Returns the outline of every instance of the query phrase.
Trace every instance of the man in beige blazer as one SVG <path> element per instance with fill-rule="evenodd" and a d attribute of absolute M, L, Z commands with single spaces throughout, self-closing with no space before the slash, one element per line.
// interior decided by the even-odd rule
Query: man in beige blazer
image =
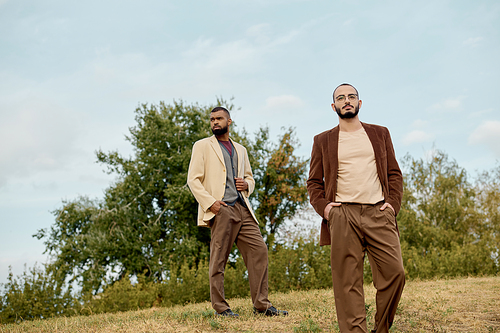
<path fill-rule="evenodd" d="M 252 300 L 255 313 L 261 313 L 267 316 L 287 315 L 287 311 L 277 310 L 268 299 L 268 256 L 267 247 L 260 232 L 257 220 L 249 202 L 248 198 L 255 188 L 255 184 L 246 148 L 229 138 L 229 128 L 232 122 L 229 111 L 222 107 L 216 107 L 211 111 L 210 120 L 211 128 L 214 135 L 196 142 L 193 147 L 188 173 L 187 183 L 199 204 L 198 213 L 198 226 L 211 227 L 210 260 L 209 270 L 210 286 L 210 293 L 212 305 L 217 314 L 230 317 L 239 317 L 231 309 L 225 299 L 224 290 L 224 271 L 232 246 L 235 242 L 242 255 L 247 268 Z"/>

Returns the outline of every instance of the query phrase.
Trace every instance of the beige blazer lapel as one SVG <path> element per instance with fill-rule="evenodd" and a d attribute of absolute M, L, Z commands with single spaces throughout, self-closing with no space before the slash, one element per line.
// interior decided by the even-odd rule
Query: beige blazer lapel
<path fill-rule="evenodd" d="M 223 154 L 219 143 L 215 135 L 210 138 L 210 144 L 212 148 L 218 157 L 224 168 L 225 166 L 225 164 Z"/>

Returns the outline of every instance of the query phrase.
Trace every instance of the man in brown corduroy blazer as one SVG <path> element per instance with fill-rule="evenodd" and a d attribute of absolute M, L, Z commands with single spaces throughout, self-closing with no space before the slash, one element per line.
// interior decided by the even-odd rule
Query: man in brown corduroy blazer
<path fill-rule="evenodd" d="M 234 242 L 242 255 L 247 268 L 254 313 L 269 316 L 288 315 L 287 311 L 276 309 L 268 299 L 268 251 L 259 228 L 257 220 L 248 200 L 249 195 L 253 192 L 255 184 L 246 148 L 230 139 L 229 129 L 232 122 L 228 109 L 221 107 L 215 107 L 210 114 L 210 125 L 214 136 L 199 140 L 194 144 L 188 171 L 187 183 L 194 196 L 199 203 L 198 216 L 198 225 L 210 227 L 211 231 L 209 274 L 210 284 L 210 294 L 212 306 L 218 315 L 229 317 L 239 317 L 231 309 L 225 298 L 224 287 L 224 277 L 225 267 Z"/>
<path fill-rule="evenodd" d="M 341 332 L 367 332 L 367 328 L 363 286 L 363 264 L 366 251 L 372 270 L 374 287 L 377 289 L 375 322 L 373 332 L 387 332 L 392 324 L 405 282 L 405 278 L 396 217 L 400 209 L 403 192 L 403 177 L 397 162 L 389 131 L 384 127 L 360 122 L 358 115 L 362 102 L 356 89 L 351 84 L 343 84 L 334 89 L 332 108 L 339 116 L 339 126 L 315 136 L 311 155 L 309 176 L 307 186 L 311 204 L 319 215 L 323 217 L 320 236 L 320 245 L 331 245 L 331 266 L 338 324 Z"/>

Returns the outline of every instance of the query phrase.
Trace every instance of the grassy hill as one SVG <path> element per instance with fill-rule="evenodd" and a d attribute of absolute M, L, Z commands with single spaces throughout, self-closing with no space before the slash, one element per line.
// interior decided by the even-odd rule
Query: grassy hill
<path fill-rule="evenodd" d="M 148 310 L 119 313 L 40 320 L 0 326 L 0 332 L 131 332 L 292 332 L 338 332 L 334 304 L 333 290 L 316 290 L 273 294 L 269 297 L 276 307 L 290 311 L 289 317 L 269 318 L 253 315 L 250 298 L 229 300 L 233 310 L 242 316 L 238 319 L 224 319 L 215 317 L 209 303 L 191 304 L 169 308 L 153 308 Z M 500 332 L 500 277 L 485 277 L 481 278 L 467 278 L 448 280 L 412 281 L 407 283 L 398 311 L 397 317 L 391 332 Z M 375 291 L 372 286 L 365 286 L 367 312 L 369 328 L 373 325 L 373 318 L 375 311 Z"/>

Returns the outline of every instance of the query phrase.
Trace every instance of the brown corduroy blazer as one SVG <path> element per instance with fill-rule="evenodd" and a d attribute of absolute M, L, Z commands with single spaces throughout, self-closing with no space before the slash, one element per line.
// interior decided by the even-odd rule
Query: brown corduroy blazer
<path fill-rule="evenodd" d="M 311 204 L 317 213 L 323 217 L 320 235 L 320 245 L 331 245 L 331 239 L 326 218 L 323 216 L 325 207 L 331 202 L 335 201 L 337 186 L 338 162 L 338 149 L 339 125 L 332 129 L 319 134 L 315 136 L 311 155 L 309 177 L 307 181 L 307 188 L 309 195 Z M 395 156 L 395 152 L 392 143 L 388 129 L 377 125 L 362 123 L 363 126 L 372 144 L 375 156 L 378 175 L 381 182 L 383 194 L 386 202 L 390 203 L 394 207 L 396 216 L 400 210 L 403 193 L 403 177 Z"/>

